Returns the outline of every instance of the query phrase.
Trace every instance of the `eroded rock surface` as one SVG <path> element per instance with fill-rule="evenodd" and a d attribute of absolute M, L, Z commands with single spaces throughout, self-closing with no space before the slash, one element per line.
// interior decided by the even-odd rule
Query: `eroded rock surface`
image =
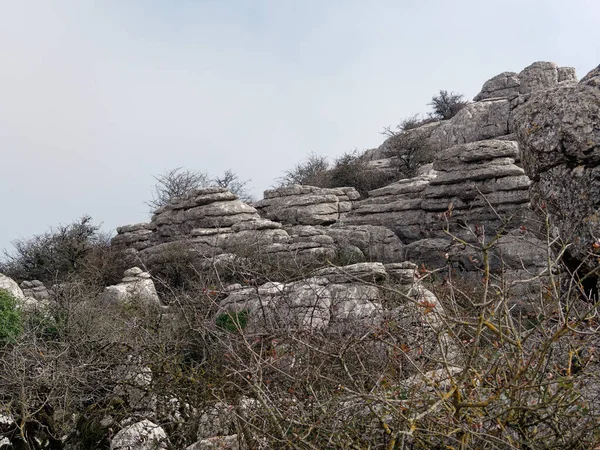
<path fill-rule="evenodd" d="M 152 280 L 150 274 L 137 267 L 124 271 L 124 277 L 120 283 L 116 285 L 106 287 L 104 291 L 101 295 L 101 299 L 105 302 L 125 305 L 135 303 L 150 306 L 160 306 L 161 303 Z"/>
<path fill-rule="evenodd" d="M 521 94 L 526 94 L 556 86 L 560 83 L 570 83 L 577 82 L 575 69 L 571 67 L 560 67 L 556 64 L 551 62 L 535 62 L 523 70 L 518 74 L 514 72 L 504 72 L 496 76 L 485 82 L 480 92 L 474 97 L 474 101 L 480 101 L 485 99 L 502 97 L 511 99 Z"/>
<path fill-rule="evenodd" d="M 570 244 L 568 254 L 579 264 L 584 262 L 586 269 L 593 270 L 597 264 L 595 256 L 600 245 L 600 69 L 597 68 L 584 77 L 578 84 L 570 84 L 532 93 L 513 113 L 512 121 L 521 149 L 524 167 L 533 182 L 531 191 L 534 204 L 548 212 L 556 234 Z"/>
<path fill-rule="evenodd" d="M 330 189 L 311 186 L 292 185 L 265 191 L 263 200 L 256 203 L 256 207 L 263 217 L 288 225 L 326 225 L 334 223 L 343 218 L 352 208 L 352 201 L 360 198 L 360 194 L 353 188 L 340 188 Z"/>

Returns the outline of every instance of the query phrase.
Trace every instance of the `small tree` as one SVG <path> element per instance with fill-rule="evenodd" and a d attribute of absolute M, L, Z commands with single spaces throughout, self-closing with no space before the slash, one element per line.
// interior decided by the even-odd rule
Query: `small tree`
<path fill-rule="evenodd" d="M 185 169 L 180 167 L 170 170 L 161 175 L 154 177 L 157 182 L 154 188 L 153 199 L 145 203 L 154 210 L 166 205 L 174 198 L 182 196 L 194 189 L 206 187 L 210 184 L 210 177 L 204 172 Z"/>
<path fill-rule="evenodd" d="M 430 115 L 431 118 L 439 120 L 447 120 L 455 116 L 461 109 L 465 107 L 467 103 L 464 99 L 464 95 L 451 92 L 449 93 L 445 90 L 440 90 L 438 95 L 433 96 L 432 101 L 428 104 L 432 107 L 433 111 Z"/>
<path fill-rule="evenodd" d="M 100 246 L 106 246 L 109 240 L 108 236 L 100 233 L 99 226 L 93 224 L 91 217 L 87 215 L 68 225 L 60 225 L 42 234 L 26 239 L 13 241 L 14 253 L 5 252 L 6 262 L 0 266 L 0 270 L 12 278 L 31 280 L 35 279 L 47 282 L 52 282 L 63 279 L 70 274 L 78 272 L 84 268 L 84 261 L 91 249 Z"/>

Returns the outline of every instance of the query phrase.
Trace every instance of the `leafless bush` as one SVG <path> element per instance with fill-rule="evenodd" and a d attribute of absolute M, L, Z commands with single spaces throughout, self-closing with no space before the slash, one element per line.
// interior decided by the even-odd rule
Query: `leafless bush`
<path fill-rule="evenodd" d="M 194 189 L 204 188 L 210 186 L 217 186 L 227 188 L 233 193 L 239 196 L 242 201 L 254 201 L 248 190 L 248 184 L 250 180 L 241 181 L 238 175 L 231 170 L 226 170 L 221 177 L 211 177 L 207 173 L 199 171 L 195 171 L 178 167 L 155 177 L 156 183 L 151 200 L 146 203 L 153 211 L 161 207 L 166 205 L 175 198 L 184 196 Z"/>
<path fill-rule="evenodd" d="M 249 180 L 242 181 L 237 174 L 232 171 L 233 170 L 227 169 L 221 177 L 216 177 L 212 180 L 214 184 L 220 187 L 227 188 L 231 192 L 235 194 L 243 201 L 249 203 L 254 201 L 254 198 L 248 190 L 248 185 L 251 181 Z"/>
<path fill-rule="evenodd" d="M 460 110 L 466 106 L 467 102 L 462 94 L 458 94 L 444 90 L 440 90 L 438 95 L 433 96 L 431 103 L 429 103 L 433 110 L 430 116 L 431 118 L 439 120 L 448 120 L 455 116 Z"/>
<path fill-rule="evenodd" d="M 153 199 L 145 203 L 153 210 L 157 209 L 169 203 L 172 199 L 183 196 L 192 190 L 207 187 L 210 183 L 210 179 L 209 175 L 203 172 L 185 169 L 179 167 L 168 171 L 163 174 L 154 177 L 157 183 L 154 188 Z"/>
<path fill-rule="evenodd" d="M 286 186 L 295 184 L 316 186 L 321 187 L 329 187 L 329 176 L 328 171 L 330 167 L 326 157 L 314 153 L 310 153 L 305 161 L 297 164 L 291 169 L 285 171 L 283 176 L 278 179 L 278 186 Z"/>
<path fill-rule="evenodd" d="M 383 186 L 395 180 L 390 175 L 369 166 L 368 160 L 364 156 L 364 152 L 354 151 L 345 153 L 334 160 L 333 164 L 329 164 L 325 157 L 311 154 L 305 162 L 297 164 L 293 169 L 286 171 L 285 175 L 279 181 L 280 186 L 296 184 L 316 186 L 325 188 L 346 187 L 354 187 L 364 196 L 369 191 Z"/>
<path fill-rule="evenodd" d="M 427 117 L 423 117 L 419 114 L 415 114 L 402 120 L 394 129 L 390 126 L 385 127 L 380 134 L 389 137 L 395 136 L 405 131 L 412 130 L 431 123 L 437 122 L 440 120 L 431 116 Z"/>
<path fill-rule="evenodd" d="M 13 242 L 14 249 L 13 253 L 5 252 L 5 262 L 0 265 L 0 272 L 18 280 L 38 280 L 48 283 L 59 281 L 82 270 L 85 265 L 86 258 L 90 257 L 91 252 L 106 248 L 109 244 L 109 236 L 99 232 L 99 226 L 93 224 L 90 216 L 84 216 L 69 225 L 59 225 L 42 234 L 36 235 L 30 238 L 17 240 Z"/>

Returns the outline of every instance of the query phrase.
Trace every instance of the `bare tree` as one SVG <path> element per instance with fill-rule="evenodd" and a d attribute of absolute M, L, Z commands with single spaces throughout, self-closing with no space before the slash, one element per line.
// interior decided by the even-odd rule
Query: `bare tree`
<path fill-rule="evenodd" d="M 13 241 L 14 252 L 5 252 L 5 262 L 0 265 L 0 271 L 16 279 L 40 280 L 46 282 L 53 282 L 64 278 L 68 275 L 76 272 L 83 268 L 85 258 L 94 248 L 107 247 L 109 240 L 109 236 L 101 233 L 98 225 L 93 225 L 91 217 L 87 215 L 68 225 L 59 225 L 42 234 L 36 235 L 30 238 Z"/>
<path fill-rule="evenodd" d="M 154 210 L 166 205 L 173 199 L 184 195 L 192 190 L 207 187 L 210 183 L 211 179 L 206 173 L 199 171 L 193 171 L 180 167 L 170 170 L 161 175 L 153 176 L 157 182 L 154 188 L 153 199 L 145 203 Z"/>
<path fill-rule="evenodd" d="M 440 90 L 438 95 L 432 97 L 432 101 L 428 104 L 432 107 L 433 111 L 429 116 L 438 120 L 447 120 L 455 116 L 461 109 L 465 107 L 467 103 L 462 94 L 458 94 L 444 90 Z"/>

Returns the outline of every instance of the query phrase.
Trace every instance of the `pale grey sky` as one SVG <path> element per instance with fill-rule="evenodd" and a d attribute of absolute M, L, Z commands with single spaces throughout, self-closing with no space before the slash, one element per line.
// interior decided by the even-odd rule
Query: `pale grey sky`
<path fill-rule="evenodd" d="M 72 221 L 87 213 L 106 230 L 149 219 L 145 201 L 150 198 L 154 175 L 179 166 L 217 174 L 230 167 L 244 179 L 250 178 L 257 198 L 285 171 L 312 151 L 335 158 L 348 150 L 377 147 L 383 139 L 378 131 L 413 113 L 425 111 L 431 96 L 442 88 L 474 96 L 486 79 L 505 70 L 518 71 L 538 59 L 575 67 L 580 77 L 600 63 L 600 3 L 596 0 L 515 0 L 493 1 L 471 0 L 319 1 L 199 0 L 78 0 L 62 1 L 0 0 L 0 248 L 9 247 L 11 240 L 45 231 L 49 226 Z"/>

